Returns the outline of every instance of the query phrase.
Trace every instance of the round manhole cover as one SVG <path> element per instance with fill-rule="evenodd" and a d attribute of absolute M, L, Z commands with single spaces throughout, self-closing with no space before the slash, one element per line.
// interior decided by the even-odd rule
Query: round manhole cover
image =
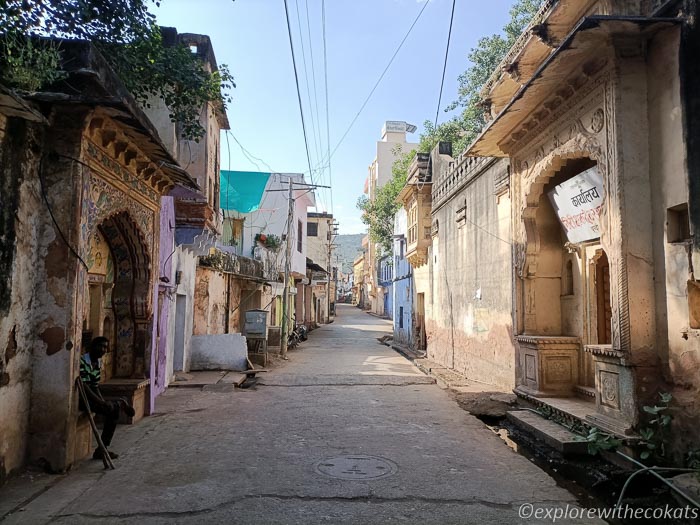
<path fill-rule="evenodd" d="M 387 477 L 393 475 L 398 469 L 397 465 L 390 460 L 378 457 L 359 455 L 348 455 L 324 459 L 316 464 L 315 469 L 317 472 L 333 478 L 348 480 L 356 480 L 375 479 Z"/>

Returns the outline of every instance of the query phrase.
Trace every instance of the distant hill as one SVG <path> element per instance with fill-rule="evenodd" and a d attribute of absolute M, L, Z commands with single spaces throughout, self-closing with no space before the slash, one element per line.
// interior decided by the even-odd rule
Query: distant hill
<path fill-rule="evenodd" d="M 339 258 L 344 273 L 348 273 L 352 272 L 352 263 L 357 256 L 362 250 L 362 239 L 365 234 L 348 234 L 344 235 L 338 235 L 335 240 L 336 248 L 336 254 Z"/>

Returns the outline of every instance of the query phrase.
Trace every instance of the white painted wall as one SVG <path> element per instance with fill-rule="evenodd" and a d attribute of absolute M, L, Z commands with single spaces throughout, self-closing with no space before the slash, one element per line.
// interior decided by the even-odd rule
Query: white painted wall
<path fill-rule="evenodd" d="M 204 335 L 192 336 L 191 370 L 233 370 L 242 371 L 247 369 L 247 345 L 245 336 L 237 333 L 233 334 Z"/>
<path fill-rule="evenodd" d="M 237 215 L 245 219 L 243 231 L 243 256 L 252 257 L 252 252 L 255 242 L 255 235 L 259 233 L 273 234 L 282 237 L 286 229 L 288 206 L 288 191 L 274 191 L 277 190 L 287 190 L 289 177 L 299 183 L 306 183 L 302 174 L 276 174 L 272 173 L 268 182 L 259 209 L 250 213 Z M 294 191 L 295 204 L 290 241 L 292 245 L 292 272 L 306 276 L 306 238 L 307 208 L 315 205 L 314 193 L 299 189 Z M 297 251 L 298 219 L 302 221 L 302 252 Z"/>

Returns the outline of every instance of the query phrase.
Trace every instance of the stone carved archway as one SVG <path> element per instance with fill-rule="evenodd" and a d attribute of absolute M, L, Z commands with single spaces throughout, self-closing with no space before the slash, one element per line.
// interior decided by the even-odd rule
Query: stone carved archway
<path fill-rule="evenodd" d="M 141 231 L 127 212 L 123 211 L 112 215 L 103 220 L 98 227 L 108 244 L 114 261 L 115 269 L 115 281 L 112 297 L 116 328 L 116 342 L 114 350 L 114 377 L 144 377 L 146 370 L 145 358 L 147 354 L 150 337 L 148 328 L 151 318 L 150 298 L 151 262 L 146 241 Z"/>
<path fill-rule="evenodd" d="M 595 162 L 601 174 L 606 189 L 600 218 L 601 228 L 601 244 L 607 248 L 609 233 L 605 216 L 609 204 L 606 159 L 598 141 L 594 130 L 600 131 L 597 116 L 595 112 L 590 132 L 580 121 L 573 124 L 570 131 L 571 138 L 563 144 L 555 137 L 554 143 L 555 147 L 545 156 L 543 148 L 536 154 L 534 163 L 530 166 L 525 162 L 519 165 L 522 180 L 519 210 L 520 221 L 516 224 L 517 240 L 514 256 L 514 263 L 517 277 L 521 280 L 523 319 L 523 330 L 529 334 L 536 334 L 538 329 L 536 320 L 537 300 L 535 289 L 541 250 L 540 226 L 537 220 L 537 216 L 546 184 L 572 160 L 589 159 Z"/>

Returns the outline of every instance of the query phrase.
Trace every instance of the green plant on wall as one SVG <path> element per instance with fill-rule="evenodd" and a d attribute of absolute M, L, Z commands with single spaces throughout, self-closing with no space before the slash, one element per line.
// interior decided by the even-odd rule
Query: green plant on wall
<path fill-rule="evenodd" d="M 611 434 L 607 433 L 596 427 L 592 427 L 584 439 L 587 443 L 587 450 L 590 455 L 596 455 L 603 451 L 614 451 L 622 445 L 622 441 Z"/>
<path fill-rule="evenodd" d="M 26 91 L 37 91 L 43 86 L 57 81 L 65 77 L 65 73 L 60 68 L 61 57 L 60 46 L 57 42 L 48 40 L 32 40 L 20 35 L 10 33 L 4 36 L 0 41 L 1 52 L 4 57 L 4 64 L 2 70 L 2 77 L 10 85 Z"/>
<path fill-rule="evenodd" d="M 20 90 L 35 91 L 48 86 L 62 78 L 63 73 L 60 69 L 60 48 L 43 37 L 89 40 L 98 49 L 139 103 L 147 107 L 150 97 L 160 97 L 170 110 L 170 119 L 178 124 L 183 139 L 199 140 L 206 133 L 199 121 L 201 110 L 206 103 L 212 103 L 223 111 L 231 100 L 227 90 L 235 85 L 226 65 L 220 65 L 218 71 L 208 72 L 199 57 L 184 45 L 164 45 L 162 33 L 148 7 L 161 5 L 158 0 L 44 0 L 40 2 L 29 2 L 25 0 L 5 0 L 0 11 L 0 82 Z"/>
<path fill-rule="evenodd" d="M 255 235 L 255 242 L 261 245 L 270 250 L 275 251 L 279 250 L 281 246 L 281 239 L 278 235 L 272 234 L 259 233 Z"/>
<path fill-rule="evenodd" d="M 640 433 L 641 439 L 639 443 L 641 450 L 639 454 L 641 460 L 646 460 L 651 459 L 657 461 L 664 461 L 666 457 L 666 444 L 668 440 L 668 436 L 669 428 L 673 419 L 670 413 L 670 404 L 673 398 L 671 394 L 661 392 L 659 395 L 659 402 L 653 406 L 644 406 L 643 410 L 646 415 L 646 426 L 640 429 Z"/>

